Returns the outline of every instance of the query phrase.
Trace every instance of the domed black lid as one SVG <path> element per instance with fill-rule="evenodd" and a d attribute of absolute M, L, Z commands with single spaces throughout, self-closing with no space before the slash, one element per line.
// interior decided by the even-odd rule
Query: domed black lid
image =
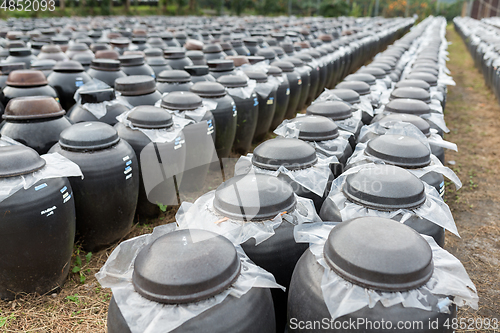
<path fill-rule="evenodd" d="M 439 70 L 431 67 L 423 66 L 418 66 L 420 67 L 415 67 L 411 70 L 410 74 L 417 73 L 428 73 L 433 75 L 437 77 L 439 74 Z"/>
<path fill-rule="evenodd" d="M 150 129 L 169 128 L 173 126 L 173 122 L 172 117 L 169 112 L 157 107 L 143 105 L 145 106 L 138 106 L 132 109 L 126 118 L 136 127 Z"/>
<path fill-rule="evenodd" d="M 108 148 L 118 143 L 120 139 L 114 127 L 102 122 L 83 122 L 72 125 L 61 132 L 59 143 L 62 148 L 67 150 L 80 151 L 99 150 Z"/>
<path fill-rule="evenodd" d="M 364 95 L 368 95 L 370 92 L 370 85 L 365 82 L 356 80 L 352 80 L 354 81 L 344 81 L 338 84 L 335 88 L 340 89 L 350 89 L 356 91 L 359 95 L 363 96 Z"/>
<path fill-rule="evenodd" d="M 248 84 L 248 82 L 246 78 L 240 75 L 226 75 L 219 77 L 216 81 L 222 84 L 222 85 L 228 88 L 246 87 Z"/>
<path fill-rule="evenodd" d="M 55 118 L 63 116 L 66 112 L 61 107 L 60 103 L 50 96 L 27 96 L 11 99 L 6 105 L 4 114 L 2 116 L 3 119 L 8 120 L 23 120 L 40 119 Z"/>
<path fill-rule="evenodd" d="M 270 75 L 278 77 L 281 77 L 282 73 L 283 73 L 282 69 L 276 66 L 269 66 L 267 69 L 267 74 Z"/>
<path fill-rule="evenodd" d="M 68 61 L 61 61 L 57 62 L 53 68 L 54 73 L 55 72 L 66 73 L 73 73 L 82 72 L 85 70 L 84 69 L 80 62 L 74 61 L 75 60 L 70 60 Z"/>
<path fill-rule="evenodd" d="M 246 45 L 253 46 L 257 46 L 258 44 L 258 40 L 255 38 L 244 38 L 243 41 L 245 44 Z"/>
<path fill-rule="evenodd" d="M 376 84 L 376 77 L 370 74 L 366 73 L 358 73 L 354 74 L 351 74 L 347 76 L 344 80 L 347 81 L 361 81 L 366 83 L 371 86 Z"/>
<path fill-rule="evenodd" d="M 215 60 L 211 60 L 207 61 L 208 66 L 211 71 L 219 72 L 226 71 L 230 71 L 234 69 L 235 68 L 234 61 L 229 59 L 213 59 Z"/>
<path fill-rule="evenodd" d="M 243 72 L 251 79 L 254 80 L 258 83 L 264 83 L 268 81 L 268 77 L 267 74 L 262 71 L 254 70 L 256 71 L 247 71 Z"/>
<path fill-rule="evenodd" d="M 411 137 L 400 135 L 389 135 L 385 134 L 368 141 L 365 153 L 380 159 L 388 163 L 405 168 L 420 168 L 429 165 L 431 161 L 430 157 L 431 153 L 427 147 L 423 143 L 416 139 Z"/>
<path fill-rule="evenodd" d="M 365 67 L 361 69 L 356 73 L 363 74 L 369 74 L 373 76 L 377 79 L 383 79 L 386 75 L 385 71 L 382 69 L 378 67 Z M 361 80 L 362 81 L 366 82 L 367 81 Z"/>
<path fill-rule="evenodd" d="M 295 57 L 301 59 L 303 62 L 308 63 L 313 61 L 313 57 L 311 55 L 304 53 L 300 53 L 296 55 L 295 56 Z"/>
<path fill-rule="evenodd" d="M 165 58 L 170 59 L 180 59 L 185 57 L 185 51 L 183 48 L 171 47 L 164 50 L 164 54 Z"/>
<path fill-rule="evenodd" d="M 273 60 L 276 58 L 276 54 L 273 49 L 269 48 L 265 48 L 263 49 L 259 49 L 256 54 L 257 56 L 261 56 L 268 60 Z"/>
<path fill-rule="evenodd" d="M 30 48 L 10 48 L 9 51 L 9 55 L 12 56 L 16 56 L 21 57 L 26 56 L 30 56 L 32 53 Z"/>
<path fill-rule="evenodd" d="M 272 63 L 271 62 L 271 66 L 275 66 L 279 68 L 284 72 L 293 72 L 295 67 L 295 66 L 292 62 L 286 61 L 276 61 Z"/>
<path fill-rule="evenodd" d="M 388 65 L 384 63 L 374 61 L 374 62 L 368 65 L 367 68 L 379 68 L 383 70 L 384 70 L 385 74 L 388 75 L 390 74 L 392 70 L 391 66 Z"/>
<path fill-rule="evenodd" d="M 383 127 L 387 128 L 391 128 L 394 123 L 403 122 L 412 124 L 418 128 L 424 135 L 429 136 L 430 134 L 430 126 L 428 122 L 421 118 L 417 116 L 409 114 L 400 113 L 400 114 L 395 113 L 386 116 L 378 121 Z"/>
<path fill-rule="evenodd" d="M 132 76 L 122 77 L 115 80 L 115 90 L 120 92 L 123 96 L 135 96 L 148 94 L 153 93 L 156 89 L 156 84 L 154 79 L 152 76 L 144 75 L 136 75 Z"/>
<path fill-rule="evenodd" d="M 209 67 L 204 65 L 196 65 L 194 66 L 185 66 L 184 69 L 187 72 L 192 76 L 201 76 L 209 74 Z"/>
<path fill-rule="evenodd" d="M 110 101 L 116 99 L 115 92 L 113 88 L 109 88 L 105 89 L 89 91 L 83 91 L 79 93 L 81 98 L 81 104 L 92 103 L 100 103 L 106 101 Z"/>
<path fill-rule="evenodd" d="M 120 65 L 126 67 L 143 65 L 145 63 L 145 59 L 142 55 L 134 54 L 127 54 L 129 55 L 124 55 L 119 57 Z"/>
<path fill-rule="evenodd" d="M 159 82 L 174 83 L 178 82 L 179 83 L 183 83 L 190 82 L 191 80 L 191 75 L 187 72 L 183 70 L 165 70 L 158 74 L 157 81 Z"/>
<path fill-rule="evenodd" d="M 25 63 L 0 63 L 0 71 L 2 75 L 7 75 L 11 72 L 15 70 L 20 70 L 25 69 L 26 66 Z"/>
<path fill-rule="evenodd" d="M 40 157 L 38 153 L 34 149 L 21 145 L 13 145 L 7 146 L 0 147 L 0 179 L 3 178 L 23 175 L 31 173 L 41 169 L 46 165 L 46 161 Z"/>
<path fill-rule="evenodd" d="M 226 91 L 224 86 L 221 84 L 217 82 L 202 81 L 194 84 L 190 89 L 190 91 L 200 96 L 201 97 L 218 97 L 226 95 Z"/>
<path fill-rule="evenodd" d="M 296 199 L 292 187 L 284 181 L 276 177 L 268 175 L 254 173 L 246 175 L 236 176 L 230 179 L 219 186 L 216 191 L 213 203 L 215 210 L 224 216 L 230 218 L 247 221 L 254 221 L 272 219 L 277 215 L 285 211 L 289 212 L 295 209 Z"/>
<path fill-rule="evenodd" d="M 290 62 L 296 67 L 303 67 L 304 65 L 304 61 L 297 57 L 288 57 L 283 61 Z M 278 67 L 280 67 L 279 65 Z"/>
<path fill-rule="evenodd" d="M 93 60 L 90 67 L 97 70 L 108 71 L 119 71 L 120 69 L 120 61 L 112 59 L 101 58 L 97 58 Z"/>
<path fill-rule="evenodd" d="M 355 91 L 351 89 L 336 89 L 338 88 L 330 90 L 328 91 L 334 94 L 343 101 L 352 104 L 359 103 L 360 101 L 360 95 Z"/>
<path fill-rule="evenodd" d="M 259 168 L 270 170 L 278 170 L 280 166 L 284 166 L 290 170 L 296 170 L 308 168 L 317 163 L 317 156 L 315 150 L 312 146 L 301 140 L 288 138 L 275 138 L 262 143 L 254 149 L 252 160 L 252 163 Z"/>
<path fill-rule="evenodd" d="M 38 59 L 40 60 L 36 60 L 31 63 L 31 67 L 32 69 L 41 70 L 52 70 L 56 64 L 58 62 L 52 59 Z"/>
<path fill-rule="evenodd" d="M 376 217 L 362 217 L 340 224 L 332 229 L 324 247 L 324 258 L 333 271 L 346 280 L 366 288 L 389 292 L 406 291 L 418 288 L 425 284 L 432 276 L 434 268 L 431 248 L 424 238 L 411 228 L 394 220 Z"/>
<path fill-rule="evenodd" d="M 233 48 L 231 44 L 232 43 L 226 42 L 221 42 L 220 45 L 223 51 L 233 50 Z"/>
<path fill-rule="evenodd" d="M 396 166 L 376 164 L 368 168 L 364 168 L 353 174 L 347 175 L 343 188 L 343 192 L 348 199 L 360 205 L 379 210 L 386 211 L 391 211 L 401 209 L 408 209 L 417 207 L 423 204 L 426 199 L 425 188 L 422 181 L 407 170 Z"/>
<path fill-rule="evenodd" d="M 153 67 L 156 66 L 164 66 L 168 64 L 168 63 L 164 58 L 160 57 L 149 57 L 151 58 L 147 58 L 146 62 L 147 60 L 148 65 Z"/>
<path fill-rule="evenodd" d="M 236 40 L 231 40 L 230 42 L 234 49 L 235 46 L 236 47 L 241 47 L 243 45 L 243 41 L 238 39 L 234 39 Z"/>
<path fill-rule="evenodd" d="M 278 46 L 271 46 L 271 48 L 274 52 L 277 57 L 280 57 L 284 55 L 285 53 L 284 49 L 282 47 Z"/>
<path fill-rule="evenodd" d="M 146 57 L 162 57 L 163 55 L 163 50 L 160 48 L 148 48 L 143 51 Z"/>
<path fill-rule="evenodd" d="M 410 74 L 405 78 L 410 79 L 418 79 L 426 81 L 430 86 L 437 86 L 437 77 L 429 73 L 416 72 Z"/>
<path fill-rule="evenodd" d="M 193 110 L 197 108 L 202 106 L 202 101 L 201 97 L 196 94 L 192 92 L 180 91 L 175 91 L 169 93 L 163 97 L 161 103 L 161 107 L 172 110 Z"/>
<path fill-rule="evenodd" d="M 208 44 L 203 46 L 203 52 L 206 53 L 218 53 L 223 52 L 221 45 L 217 43 L 212 43 L 214 44 Z"/>
<path fill-rule="evenodd" d="M 204 60 L 205 58 L 204 54 L 202 51 L 196 50 L 190 50 L 186 51 L 186 56 L 190 58 L 192 60 Z"/>
<path fill-rule="evenodd" d="M 349 104 L 342 101 L 320 101 L 322 102 L 317 102 L 309 106 L 306 111 L 307 114 L 322 116 L 335 120 L 341 120 L 346 119 L 352 117 L 352 108 Z"/>
<path fill-rule="evenodd" d="M 318 116 L 310 115 L 312 116 L 298 117 L 291 120 L 291 124 L 292 123 L 296 124 L 296 127 L 300 130 L 298 138 L 305 141 L 320 141 L 333 140 L 339 136 L 338 127 L 335 122 L 328 118 L 322 116 Z"/>
<path fill-rule="evenodd" d="M 89 50 L 89 48 L 87 44 L 83 43 L 74 43 L 68 47 L 68 50 L 75 51 L 84 51 Z"/>
<path fill-rule="evenodd" d="M 401 113 L 405 113 L 409 114 L 420 115 L 427 114 L 431 112 L 430 107 L 424 102 L 419 100 L 413 99 L 396 99 L 391 101 L 385 106 L 385 110 L 390 112 Z"/>
<path fill-rule="evenodd" d="M 141 250 L 137 256 L 134 263 L 133 284 L 136 291 L 144 297 L 153 301 L 170 304 L 191 303 L 200 301 L 216 295 L 229 288 L 236 280 L 240 274 L 241 264 L 234 245 L 227 239 L 222 236 L 205 230 L 191 229 L 187 230 L 178 230 L 158 238 Z"/>
<path fill-rule="evenodd" d="M 430 93 L 430 85 L 426 82 L 422 80 L 416 79 L 404 79 L 406 80 L 399 81 L 395 86 L 395 88 L 414 87 L 423 89 Z"/>
<path fill-rule="evenodd" d="M 431 98 L 429 92 L 428 92 L 421 88 L 413 87 L 404 87 L 400 88 L 397 88 L 392 91 L 390 96 L 390 100 L 399 99 L 414 99 L 422 101 L 428 104 L 429 103 L 431 102 Z"/>

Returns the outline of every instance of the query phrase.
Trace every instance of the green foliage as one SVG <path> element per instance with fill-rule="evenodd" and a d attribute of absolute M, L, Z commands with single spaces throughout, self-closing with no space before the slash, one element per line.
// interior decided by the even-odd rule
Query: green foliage
<path fill-rule="evenodd" d="M 335 17 L 348 15 L 348 14 L 350 10 L 349 6 L 346 1 L 338 0 L 323 0 L 323 1 L 320 6 L 320 14 L 326 17 Z"/>
<path fill-rule="evenodd" d="M 75 294 L 71 296 L 71 295 L 66 297 L 67 300 L 76 303 L 74 304 L 78 304 L 80 303 L 79 296 L 76 292 Z"/>
<path fill-rule="evenodd" d="M 162 212 L 166 212 L 167 206 L 168 205 L 164 205 L 158 202 L 157 203 L 158 206 Z"/>
<path fill-rule="evenodd" d="M 13 315 L 9 315 L 11 316 L 5 317 L 0 316 L 0 328 L 9 326 L 8 325 L 8 322 L 12 320 L 14 320 L 17 318 Z"/>
<path fill-rule="evenodd" d="M 81 258 L 80 255 L 80 249 L 78 246 L 76 249 L 74 267 L 72 268 L 72 272 L 79 275 L 80 283 L 85 283 L 86 279 L 86 275 L 84 274 L 88 274 L 91 273 L 90 269 L 85 269 L 88 264 L 89 264 L 92 257 L 92 252 L 88 252 L 84 257 L 85 257 L 85 263 L 83 263 Z"/>

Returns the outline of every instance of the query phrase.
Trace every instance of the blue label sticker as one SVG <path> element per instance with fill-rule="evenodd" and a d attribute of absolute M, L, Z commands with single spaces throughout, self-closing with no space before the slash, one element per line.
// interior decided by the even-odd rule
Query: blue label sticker
<path fill-rule="evenodd" d="M 75 84 L 76 87 L 80 87 L 84 85 L 83 81 L 76 81 Z"/>
<path fill-rule="evenodd" d="M 36 192 L 37 191 L 38 191 L 48 186 L 46 183 L 42 183 L 44 184 L 39 185 L 34 188 Z"/>
<path fill-rule="evenodd" d="M 258 104 L 258 99 L 256 98 L 254 98 L 254 106 L 258 106 L 259 102 Z"/>
<path fill-rule="evenodd" d="M 67 187 L 65 186 L 59 191 L 62 193 L 64 193 L 67 189 Z"/>
<path fill-rule="evenodd" d="M 126 162 L 126 164 L 128 167 L 131 163 L 132 165 L 132 161 L 130 160 Z"/>

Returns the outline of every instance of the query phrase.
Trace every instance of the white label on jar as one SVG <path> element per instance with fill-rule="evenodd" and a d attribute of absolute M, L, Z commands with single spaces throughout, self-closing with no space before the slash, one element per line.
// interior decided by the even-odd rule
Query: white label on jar
<path fill-rule="evenodd" d="M 128 166 L 125 168 L 124 174 L 127 174 L 131 172 L 132 171 L 132 167 Z"/>
<path fill-rule="evenodd" d="M 130 179 L 132 176 L 132 174 L 130 174 L 126 176 L 126 180 Z"/>
<path fill-rule="evenodd" d="M 270 105 L 274 104 L 274 98 L 272 97 L 267 100 L 267 104 Z"/>
<path fill-rule="evenodd" d="M 47 217 L 54 214 L 54 210 L 58 207 L 54 206 L 53 207 L 46 209 L 42 211 L 41 210 L 41 215 L 45 215 Z"/>
<path fill-rule="evenodd" d="M 63 202 L 64 204 L 68 202 L 72 197 L 71 194 L 67 193 L 65 193 L 69 195 L 63 200 Z"/>
<path fill-rule="evenodd" d="M 123 161 L 126 161 L 130 159 L 130 157 L 129 156 L 125 156 L 124 158 L 123 156 Z"/>
<path fill-rule="evenodd" d="M 290 88 L 287 88 L 286 95 L 290 95 Z"/>

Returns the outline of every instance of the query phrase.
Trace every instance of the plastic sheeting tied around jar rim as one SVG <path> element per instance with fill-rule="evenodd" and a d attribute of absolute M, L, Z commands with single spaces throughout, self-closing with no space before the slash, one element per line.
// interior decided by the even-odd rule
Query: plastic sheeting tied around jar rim
<path fill-rule="evenodd" d="M 273 218 L 253 221 L 251 215 L 246 221 L 233 218 L 229 218 L 224 216 L 214 208 L 215 191 L 211 191 L 197 199 L 194 203 L 183 202 L 176 215 L 176 220 L 180 229 L 202 229 L 214 232 L 227 238 L 235 244 L 239 245 L 254 237 L 256 245 L 260 244 L 274 235 L 277 228 L 285 221 L 295 226 L 305 223 L 314 222 L 320 222 L 321 220 L 317 214 L 312 200 L 299 197 L 293 193 L 296 201 L 295 207 L 288 211 L 284 211 L 277 214 Z M 242 198 L 242 200 L 251 201 L 250 205 L 255 206 L 255 198 Z M 251 207 L 250 212 L 258 207 Z M 252 177 L 252 173 L 244 176 Z M 259 190 L 256 188 L 256 196 Z"/>
<path fill-rule="evenodd" d="M 113 251 L 104 265 L 95 276 L 103 288 L 111 288 L 116 302 L 132 333 L 155 332 L 170 332 L 190 320 L 221 303 L 228 297 L 234 297 L 239 298 L 247 293 L 253 288 L 278 288 L 285 290 L 282 286 L 278 285 L 273 275 L 256 265 L 249 259 L 240 246 L 235 246 L 241 267 L 240 274 L 229 288 L 214 296 L 194 303 L 176 304 L 164 304 L 146 299 L 136 292 L 132 281 L 135 260 L 140 251 L 159 238 L 177 230 L 175 223 L 154 227 L 153 233 L 136 237 L 120 243 Z M 220 236 L 214 233 L 214 237 Z"/>
<path fill-rule="evenodd" d="M 78 177 L 85 178 L 80 168 L 77 164 L 57 153 L 45 154 L 40 156 L 45 162 L 45 166 L 37 171 L 23 175 L 3 178 L 0 178 L 0 202 L 1 202 L 13 195 L 20 190 L 24 188 L 26 190 L 30 188 L 38 182 L 45 179 L 49 179 L 67 177 Z"/>
<path fill-rule="evenodd" d="M 355 174 L 362 170 L 368 172 L 371 170 L 376 174 L 376 168 L 380 168 L 380 165 L 374 164 L 364 164 L 366 165 L 356 166 L 347 170 L 333 181 L 328 197 L 334 204 L 340 213 L 343 222 L 358 217 L 375 216 L 398 220 L 399 222 L 403 223 L 413 216 L 423 218 L 449 231 L 460 238 L 458 230 L 451 212 L 448 206 L 443 200 L 435 188 L 423 182 L 425 194 L 425 201 L 416 207 L 412 208 L 395 208 L 392 210 L 381 210 L 364 206 L 349 200 L 344 193 L 344 185 L 348 176 Z"/>
<path fill-rule="evenodd" d="M 437 298 L 437 310 L 441 313 L 451 313 L 450 305 L 455 304 L 460 307 L 468 305 L 474 309 L 478 309 L 478 298 L 476 289 L 460 261 L 437 244 L 431 236 L 421 235 L 429 245 L 432 251 L 432 258 L 434 269 L 431 278 L 419 288 L 398 292 L 378 291 L 355 284 L 346 280 L 333 271 L 325 259 L 324 248 L 331 231 L 338 223 L 323 222 L 325 223 L 316 223 L 304 224 L 296 228 L 294 235 L 297 243 L 310 243 L 309 249 L 318 263 L 323 267 L 324 271 L 321 283 L 323 298 L 333 320 L 366 307 L 373 308 L 379 301 L 385 308 L 399 304 L 406 308 L 414 308 L 429 311 L 436 311 L 428 304 L 428 295 L 430 294 Z"/>

